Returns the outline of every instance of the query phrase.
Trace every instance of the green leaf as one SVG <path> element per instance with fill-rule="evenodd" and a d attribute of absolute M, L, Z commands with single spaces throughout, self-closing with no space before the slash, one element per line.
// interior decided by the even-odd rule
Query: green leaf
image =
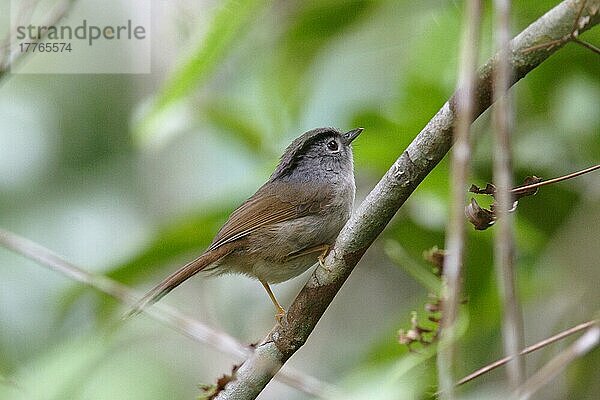
<path fill-rule="evenodd" d="M 239 37 L 243 29 L 263 7 L 266 2 L 265 0 L 229 0 L 219 9 L 213 19 L 207 34 L 196 44 L 195 48 L 187 58 L 178 64 L 176 69 L 166 81 L 163 86 L 153 100 L 148 113 L 142 117 L 135 129 L 135 137 L 145 143 L 158 133 L 158 129 L 154 129 L 156 120 L 168 109 L 190 94 L 196 87 L 205 82 Z"/>
<path fill-rule="evenodd" d="M 357 167 L 367 167 L 382 172 L 386 171 L 402 152 L 413 138 L 414 133 L 406 129 L 398 123 L 374 110 L 366 109 L 358 112 L 354 115 L 350 124 L 352 126 L 362 126 L 366 129 L 361 139 L 353 143 L 354 154 Z"/>
<path fill-rule="evenodd" d="M 433 272 L 417 262 L 405 251 L 399 243 L 393 240 L 387 240 L 385 244 L 385 253 L 393 262 L 400 266 L 418 282 L 431 292 L 436 294 L 440 294 L 441 284 L 441 280 L 433 274 Z"/>
<path fill-rule="evenodd" d="M 298 6 L 288 17 L 287 28 L 274 51 L 276 58 L 273 69 L 266 78 L 265 85 L 274 90 L 272 95 L 277 99 L 277 115 L 282 114 L 281 108 L 286 107 L 287 115 L 291 116 L 293 120 L 299 118 L 307 97 L 312 93 L 312 77 L 306 74 L 324 49 L 345 32 L 354 24 L 368 16 L 369 12 L 377 7 L 377 2 L 370 0 L 332 1 L 312 1 L 298 2 Z"/>
<path fill-rule="evenodd" d="M 131 283 L 150 275 L 164 267 L 164 265 L 175 261 L 180 257 L 199 255 L 208 245 L 227 216 L 226 210 L 231 207 L 224 207 L 208 213 L 204 212 L 187 217 L 163 228 L 155 235 L 151 243 L 128 261 L 111 269 L 106 275 L 123 283 Z"/>
<path fill-rule="evenodd" d="M 203 116 L 214 126 L 218 128 L 222 131 L 230 134 L 230 138 L 232 142 L 238 142 L 244 145 L 254 154 L 266 154 L 276 156 L 275 149 L 271 148 L 268 143 L 265 143 L 265 137 L 262 130 L 254 124 L 252 118 L 242 111 L 240 107 L 230 102 L 220 101 L 205 104 L 203 108 Z"/>

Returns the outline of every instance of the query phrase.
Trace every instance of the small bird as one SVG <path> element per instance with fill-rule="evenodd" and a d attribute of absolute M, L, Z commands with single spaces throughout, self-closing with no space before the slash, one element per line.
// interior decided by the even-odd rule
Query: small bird
<path fill-rule="evenodd" d="M 269 284 L 283 282 L 299 275 L 317 262 L 322 263 L 342 228 L 351 215 L 355 194 L 355 185 L 351 143 L 364 130 L 360 128 L 343 133 L 334 128 L 319 128 L 304 133 L 288 146 L 268 181 L 252 196 L 233 212 L 204 253 L 167 277 L 147 293 L 128 314 L 137 314 L 145 307 L 156 302 L 189 278 L 201 271 L 214 275 L 236 272 L 258 279 L 266 290 L 277 311 L 276 317 L 279 322 L 285 314 L 285 310 L 276 299 Z"/>

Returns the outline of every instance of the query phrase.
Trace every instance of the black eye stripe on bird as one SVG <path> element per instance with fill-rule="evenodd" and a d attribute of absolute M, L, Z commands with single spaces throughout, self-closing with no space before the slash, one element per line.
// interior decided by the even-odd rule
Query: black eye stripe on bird
<path fill-rule="evenodd" d="M 343 133 L 334 128 L 318 128 L 305 133 L 293 141 L 286 149 L 270 179 L 252 196 L 234 211 L 220 230 L 207 250 L 197 258 L 185 265 L 162 281 L 143 297 L 129 314 L 134 314 L 158 300 L 189 278 L 201 271 L 218 275 L 231 272 L 241 273 L 258 279 L 264 287 L 276 308 L 278 321 L 285 315 L 285 311 L 278 303 L 268 284 L 282 282 L 300 274 L 318 261 L 321 265 L 335 239 L 351 214 L 355 193 L 352 150 L 350 145 L 364 129 L 360 128 Z"/>
<path fill-rule="evenodd" d="M 293 141 L 286 149 L 280 160 L 280 162 L 273 173 L 271 179 L 283 176 L 296 164 L 298 155 L 301 155 L 316 144 L 326 143 L 326 140 L 330 138 L 339 138 L 344 145 L 348 145 L 362 132 L 363 128 L 356 129 L 343 133 L 334 128 L 329 127 L 325 128 L 320 128 L 309 131 L 305 133 Z"/>

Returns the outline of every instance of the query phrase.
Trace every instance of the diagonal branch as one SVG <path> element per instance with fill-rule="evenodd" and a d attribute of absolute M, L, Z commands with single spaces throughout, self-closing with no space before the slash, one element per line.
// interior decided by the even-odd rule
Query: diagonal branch
<path fill-rule="evenodd" d="M 527 347 L 520 351 L 520 355 L 523 356 L 538 350 L 581 331 L 587 329 L 592 326 L 600 324 L 598 320 L 592 320 L 577 325 Z M 513 356 L 507 356 L 487 365 L 466 376 L 458 381 L 455 385 L 458 386 L 462 385 L 507 363 L 513 359 Z"/>
<path fill-rule="evenodd" d="M 255 399 L 263 389 L 289 358 L 303 345 L 332 300 L 362 256 L 417 186 L 440 161 L 452 146 L 452 129 L 456 121 L 456 92 L 402 154 L 358 208 L 338 237 L 334 248 L 325 261 L 326 267 L 318 267 L 291 306 L 287 315 L 287 323 L 275 326 L 257 347 L 253 355 L 240 366 L 234 377 L 218 395 L 216 399 Z M 539 65 L 564 44 L 560 44 L 555 47 L 526 52 L 522 50 L 569 33 L 581 4 L 575 0 L 565 0 L 532 24 L 510 42 L 511 50 L 508 56 L 514 73 L 510 81 L 511 86 Z M 492 104 L 492 77 L 499 56 L 495 56 L 480 69 L 477 80 L 474 113 L 474 119 Z M 580 29 L 580 34 L 596 25 L 600 19 L 597 11 L 600 0 L 589 1 L 580 18 L 586 21 Z"/>
<path fill-rule="evenodd" d="M 583 356 L 600 344 L 600 329 L 597 325 L 591 327 L 578 339 L 566 349 L 552 359 L 523 384 L 516 393 L 520 400 L 528 400 L 540 389 L 552 380 L 566 368 L 568 364 L 572 362 L 578 358 Z"/>

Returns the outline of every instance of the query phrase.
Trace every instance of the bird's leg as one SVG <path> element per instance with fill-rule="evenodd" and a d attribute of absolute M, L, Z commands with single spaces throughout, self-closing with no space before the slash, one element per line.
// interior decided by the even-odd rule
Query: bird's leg
<path fill-rule="evenodd" d="M 310 254 L 319 253 L 318 260 L 321 267 L 325 267 L 324 262 L 325 257 L 327 256 L 331 248 L 331 246 L 327 244 L 322 244 L 320 245 L 304 249 L 287 255 L 286 260 L 287 261 L 306 255 Z"/>
<path fill-rule="evenodd" d="M 280 305 L 271 289 L 266 281 L 259 279 L 261 283 L 267 292 L 276 309 L 277 309 L 277 313 L 275 317 L 278 323 L 281 324 L 286 313 L 286 310 Z"/>

